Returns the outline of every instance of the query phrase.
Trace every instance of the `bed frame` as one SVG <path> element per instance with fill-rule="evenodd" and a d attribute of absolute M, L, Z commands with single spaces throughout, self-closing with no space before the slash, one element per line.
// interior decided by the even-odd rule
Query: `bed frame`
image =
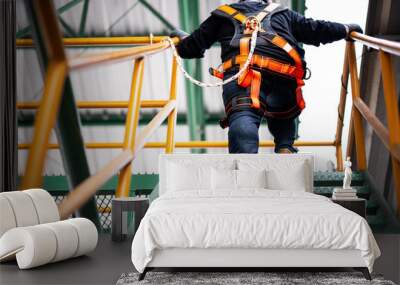
<path fill-rule="evenodd" d="M 363 273 L 364 277 L 368 280 L 372 279 L 359 250 L 330 250 L 308 249 L 215 249 L 171 248 L 173 249 L 156 250 L 152 260 L 145 269 L 139 276 L 139 280 L 144 280 L 146 273 L 156 268 L 200 268 L 212 271 L 217 268 L 227 268 L 239 271 L 250 271 L 255 269 L 288 268 L 352 268 Z"/>
<path fill-rule="evenodd" d="M 148 271 L 158 268 L 183 268 L 187 269 L 196 268 L 208 269 L 212 271 L 218 268 L 228 268 L 235 271 L 247 271 L 276 268 L 352 268 L 362 272 L 367 281 L 372 279 L 359 250 L 340 250 L 318 249 L 245 249 L 235 248 L 215 249 L 171 248 L 169 249 L 159 249 L 155 251 L 152 261 L 148 264 L 143 273 L 139 274 L 139 280 L 143 280 Z M 203 154 L 199 155 L 176 154 L 172 155 L 161 155 L 159 162 L 160 183 L 159 184 L 159 194 L 162 195 L 166 190 L 164 184 L 167 178 L 167 161 L 185 160 L 208 159 L 212 160 L 219 159 L 229 160 L 233 159 L 254 157 L 255 155 L 242 154 L 238 155 L 209 155 Z M 307 191 L 312 193 L 313 189 L 312 185 L 314 162 L 312 154 L 296 154 L 289 157 L 304 160 L 307 164 L 308 173 L 307 174 L 310 184 Z M 257 155 L 257 158 L 262 158 L 267 159 L 275 155 L 269 154 L 264 155 Z M 282 160 L 289 159 L 286 155 Z"/>

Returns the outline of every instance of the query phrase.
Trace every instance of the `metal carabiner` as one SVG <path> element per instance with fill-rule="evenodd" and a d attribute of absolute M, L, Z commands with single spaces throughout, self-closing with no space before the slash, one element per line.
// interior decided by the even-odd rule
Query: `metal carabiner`
<path fill-rule="evenodd" d="M 307 67 L 306 70 L 305 74 L 304 75 L 304 80 L 309 80 L 311 78 L 312 74 L 311 69 Z"/>

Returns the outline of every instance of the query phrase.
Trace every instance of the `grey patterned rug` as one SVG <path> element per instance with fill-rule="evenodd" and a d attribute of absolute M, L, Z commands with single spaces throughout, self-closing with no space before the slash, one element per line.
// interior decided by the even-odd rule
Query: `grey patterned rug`
<path fill-rule="evenodd" d="M 381 276 L 372 275 L 373 281 L 366 280 L 361 273 L 355 272 L 323 272 L 319 273 L 307 272 L 278 272 L 280 273 L 268 272 L 264 273 L 260 272 L 248 272 L 244 273 L 238 272 L 217 273 L 199 272 L 148 272 L 144 280 L 138 282 L 138 273 L 133 273 L 123 274 L 117 282 L 117 285 L 140 285 L 153 284 L 162 285 L 166 284 L 173 285 L 200 284 L 225 285 L 245 285 L 249 284 L 284 285 L 310 284 L 339 285 L 377 284 L 382 285 L 396 285 L 393 282 L 384 280 Z"/>

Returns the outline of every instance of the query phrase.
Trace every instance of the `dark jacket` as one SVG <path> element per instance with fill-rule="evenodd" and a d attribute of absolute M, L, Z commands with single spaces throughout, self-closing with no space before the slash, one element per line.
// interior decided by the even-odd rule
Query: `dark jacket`
<path fill-rule="evenodd" d="M 324 21 L 317 21 L 303 16 L 291 10 L 287 10 L 272 16 L 271 22 L 272 27 L 277 33 L 288 41 L 299 53 L 303 59 L 305 52 L 300 43 L 308 44 L 317 46 L 346 38 L 346 28 L 342 24 Z M 232 48 L 229 44 L 234 34 L 234 25 L 226 18 L 212 15 L 202 23 L 200 27 L 196 30 L 188 37 L 181 41 L 178 47 L 179 55 L 184 58 L 203 58 L 205 50 L 209 49 L 215 42 L 221 43 L 221 60 L 225 61 L 239 52 Z M 271 45 L 266 47 L 260 47 L 256 48 L 256 53 L 273 57 L 282 61 L 293 62 L 283 50 Z M 244 2 L 230 5 L 243 14 L 250 13 L 256 13 L 266 7 L 266 4 L 255 2 Z"/>

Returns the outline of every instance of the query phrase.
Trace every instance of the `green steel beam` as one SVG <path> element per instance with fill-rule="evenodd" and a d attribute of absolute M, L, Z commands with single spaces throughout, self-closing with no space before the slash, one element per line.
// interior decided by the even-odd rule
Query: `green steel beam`
<path fill-rule="evenodd" d="M 305 15 L 306 6 L 305 3 L 306 0 L 292 0 L 291 2 L 292 6 L 292 10 L 293 10 L 303 15 Z M 301 122 L 299 118 L 297 118 L 296 121 L 296 132 L 295 130 L 296 136 L 296 140 L 299 139 L 299 127 Z"/>
<path fill-rule="evenodd" d="M 73 189 L 90 176 L 89 166 L 87 161 L 83 139 L 80 130 L 80 120 L 74 99 L 72 87 L 69 77 L 67 78 L 64 87 L 64 92 L 62 98 L 55 128 L 57 137 L 60 144 L 60 150 L 63 163 L 68 179 L 69 185 L 69 189 Z M 37 52 L 43 76 L 48 62 L 48 56 L 38 24 L 33 5 L 32 0 L 26 0 L 25 5 L 27 13 L 31 21 L 31 26 L 32 34 L 36 44 Z M 78 212 L 80 216 L 85 217 L 93 221 L 96 227 L 100 228 L 100 224 L 96 206 L 95 198 L 91 198 Z"/>
<path fill-rule="evenodd" d="M 132 182 L 130 187 L 130 191 L 132 194 L 138 192 L 144 194 L 149 194 L 155 187 L 158 183 L 159 179 L 158 174 L 137 174 L 132 176 Z M 69 187 L 68 180 L 66 176 L 43 176 L 43 189 L 50 192 L 58 192 L 67 194 L 69 191 Z M 114 176 L 105 184 L 99 189 L 98 194 L 100 194 L 104 191 L 115 191 L 118 181 L 118 176 Z M 19 182 L 23 177 L 18 177 Z"/>
<path fill-rule="evenodd" d="M 291 1 L 292 5 L 292 10 L 293 10 L 303 15 L 305 15 L 306 6 L 305 3 L 306 0 L 293 0 Z"/>
<path fill-rule="evenodd" d="M 84 126 L 118 126 L 125 125 L 126 118 L 126 114 L 114 113 L 89 113 L 81 111 L 79 116 L 81 120 L 81 124 Z M 32 127 L 34 120 L 34 112 L 18 111 L 18 127 Z M 225 115 L 222 113 L 204 113 L 205 125 L 219 125 L 219 120 Z M 139 125 L 147 125 L 155 115 L 151 113 L 140 114 Z M 178 114 L 177 121 L 177 125 L 187 125 L 187 114 Z"/>
<path fill-rule="evenodd" d="M 176 28 L 173 24 L 166 19 L 161 13 L 145 0 L 139 0 L 140 3 L 145 7 L 155 16 L 170 30 L 175 30 Z"/>
<path fill-rule="evenodd" d="M 190 140 L 206 140 L 205 131 L 204 106 L 202 89 L 187 80 L 185 81 L 187 102 L 187 119 L 189 128 Z M 179 0 L 179 10 L 180 24 L 182 29 L 188 32 L 191 32 L 200 26 L 199 11 L 199 4 L 198 0 L 193 0 L 189 1 L 185 0 Z M 184 68 L 197 79 L 201 80 L 202 71 L 200 60 L 196 59 L 197 60 L 184 60 Z M 199 152 L 204 153 L 206 150 L 193 150 L 193 152 Z"/>
<path fill-rule="evenodd" d="M 83 6 L 81 16 L 79 31 L 79 35 L 82 36 L 84 35 L 87 19 L 88 10 L 89 4 L 89 0 L 85 0 Z"/>
<path fill-rule="evenodd" d="M 57 8 L 57 13 L 60 15 L 79 4 L 82 0 L 72 0 L 58 9 Z M 31 26 L 29 25 L 16 32 L 16 38 L 21 38 L 27 35 L 28 35 L 31 30 Z"/>
<path fill-rule="evenodd" d="M 192 84 L 194 87 L 195 93 L 195 97 L 197 109 L 196 116 L 197 114 L 197 121 L 200 125 L 199 132 L 200 130 L 200 140 L 206 140 L 205 127 L 205 116 L 204 118 L 205 110 L 203 98 L 203 89 L 200 87 Z M 194 11 L 192 17 L 193 26 L 191 31 L 199 27 L 200 23 L 199 1 L 197 0 L 195 1 L 187 1 L 190 5 L 190 11 Z M 199 58 L 194 61 L 196 62 L 195 67 L 195 73 L 197 79 L 198 77 L 201 81 L 202 69 L 202 62 Z"/>
<path fill-rule="evenodd" d="M 76 37 L 77 35 L 73 28 L 66 22 L 65 21 L 61 16 L 58 16 L 58 18 L 61 24 L 65 31 L 64 34 L 67 37 Z"/>

